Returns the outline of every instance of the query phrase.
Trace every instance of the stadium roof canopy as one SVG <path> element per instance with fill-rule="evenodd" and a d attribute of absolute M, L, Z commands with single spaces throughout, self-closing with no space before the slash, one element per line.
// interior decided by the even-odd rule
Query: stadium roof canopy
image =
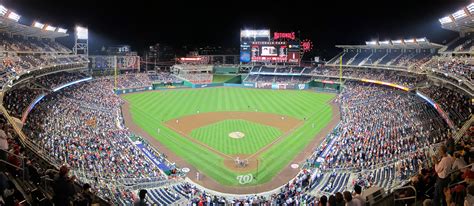
<path fill-rule="evenodd" d="M 10 33 L 14 35 L 18 35 L 31 37 L 46 38 L 56 38 L 70 36 L 66 33 L 63 33 L 54 31 L 50 31 L 42 29 L 24 25 L 18 23 L 8 19 L 0 17 L 0 32 Z"/>
<path fill-rule="evenodd" d="M 374 41 L 366 41 L 366 45 L 336 45 L 337 48 L 350 49 L 438 49 L 443 47 L 443 45 L 438 44 L 430 42 L 426 37 L 422 38 L 404 39 L 396 40 Z"/>
<path fill-rule="evenodd" d="M 19 23 L 21 16 L 13 11 L 6 8 L 2 5 L 0 5 L 0 32 L 9 33 L 14 35 L 18 35 L 30 37 L 47 38 L 53 38 L 64 37 L 68 36 L 67 30 L 62 28 L 53 26 L 48 24 L 44 24 L 35 21 L 31 26 L 25 25 Z"/>
<path fill-rule="evenodd" d="M 442 28 L 458 32 L 474 32 L 474 3 L 472 3 L 467 6 L 449 15 L 439 19 Z"/>

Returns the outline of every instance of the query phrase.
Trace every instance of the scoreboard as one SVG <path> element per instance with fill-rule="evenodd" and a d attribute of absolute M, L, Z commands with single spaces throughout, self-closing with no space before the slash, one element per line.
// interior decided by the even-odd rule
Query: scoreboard
<path fill-rule="evenodd" d="M 281 41 L 256 41 L 251 43 L 251 61 L 254 62 L 287 62 L 288 48 L 287 42 Z"/>
<path fill-rule="evenodd" d="M 270 30 L 245 30 L 241 31 L 240 54 L 240 62 L 243 63 L 259 62 L 268 63 L 285 63 L 296 64 L 300 63 L 302 53 L 304 50 L 300 40 L 296 38 L 295 32 L 286 33 L 278 32 L 274 33 L 273 40 L 270 36 Z"/>
<path fill-rule="evenodd" d="M 125 56 L 121 56 L 101 55 L 97 55 L 95 56 L 89 56 L 89 68 L 98 70 L 102 70 L 113 69 L 116 67 L 120 70 L 129 70 L 140 69 L 140 57 L 135 55 Z"/>

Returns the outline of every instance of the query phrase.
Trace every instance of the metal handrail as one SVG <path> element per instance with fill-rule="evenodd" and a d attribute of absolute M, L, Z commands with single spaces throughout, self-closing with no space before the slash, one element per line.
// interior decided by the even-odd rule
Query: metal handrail
<path fill-rule="evenodd" d="M 19 155 L 17 155 L 13 153 L 6 150 L 0 149 L 0 152 L 4 152 L 8 154 L 16 157 L 20 159 L 21 166 L 20 167 L 10 163 L 10 162 L 4 160 L 0 160 L 0 163 L 3 163 L 10 166 L 14 168 L 22 171 L 22 179 L 25 180 L 26 178 L 25 167 L 25 161 L 26 157 Z"/>
<path fill-rule="evenodd" d="M 394 198 L 394 202 L 407 200 L 411 200 L 414 199 L 416 203 L 417 197 L 417 192 L 415 187 L 411 186 L 406 186 L 402 187 L 395 189 L 396 190 L 392 192 L 395 193 L 396 191 L 408 189 L 412 189 L 414 192 L 414 196 L 399 198 Z"/>

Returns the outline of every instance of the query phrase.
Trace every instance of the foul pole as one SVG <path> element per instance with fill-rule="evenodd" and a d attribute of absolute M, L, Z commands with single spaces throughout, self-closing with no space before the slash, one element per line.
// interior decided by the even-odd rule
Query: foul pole
<path fill-rule="evenodd" d="M 340 79 L 340 90 L 341 90 L 343 85 L 342 78 L 343 73 L 342 72 L 342 58 L 343 54 L 342 56 L 341 54 L 339 62 L 340 64 L 339 81 Z"/>
<path fill-rule="evenodd" d="M 114 56 L 114 87 L 116 91 L 117 88 L 117 56 Z"/>

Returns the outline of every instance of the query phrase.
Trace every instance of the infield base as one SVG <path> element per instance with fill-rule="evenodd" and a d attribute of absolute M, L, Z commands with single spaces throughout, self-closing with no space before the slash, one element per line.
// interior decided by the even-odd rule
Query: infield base
<path fill-rule="evenodd" d="M 244 137 L 245 135 L 244 133 L 240 132 L 231 132 L 230 134 L 229 132 L 229 137 L 233 138 L 234 139 L 240 139 Z"/>

